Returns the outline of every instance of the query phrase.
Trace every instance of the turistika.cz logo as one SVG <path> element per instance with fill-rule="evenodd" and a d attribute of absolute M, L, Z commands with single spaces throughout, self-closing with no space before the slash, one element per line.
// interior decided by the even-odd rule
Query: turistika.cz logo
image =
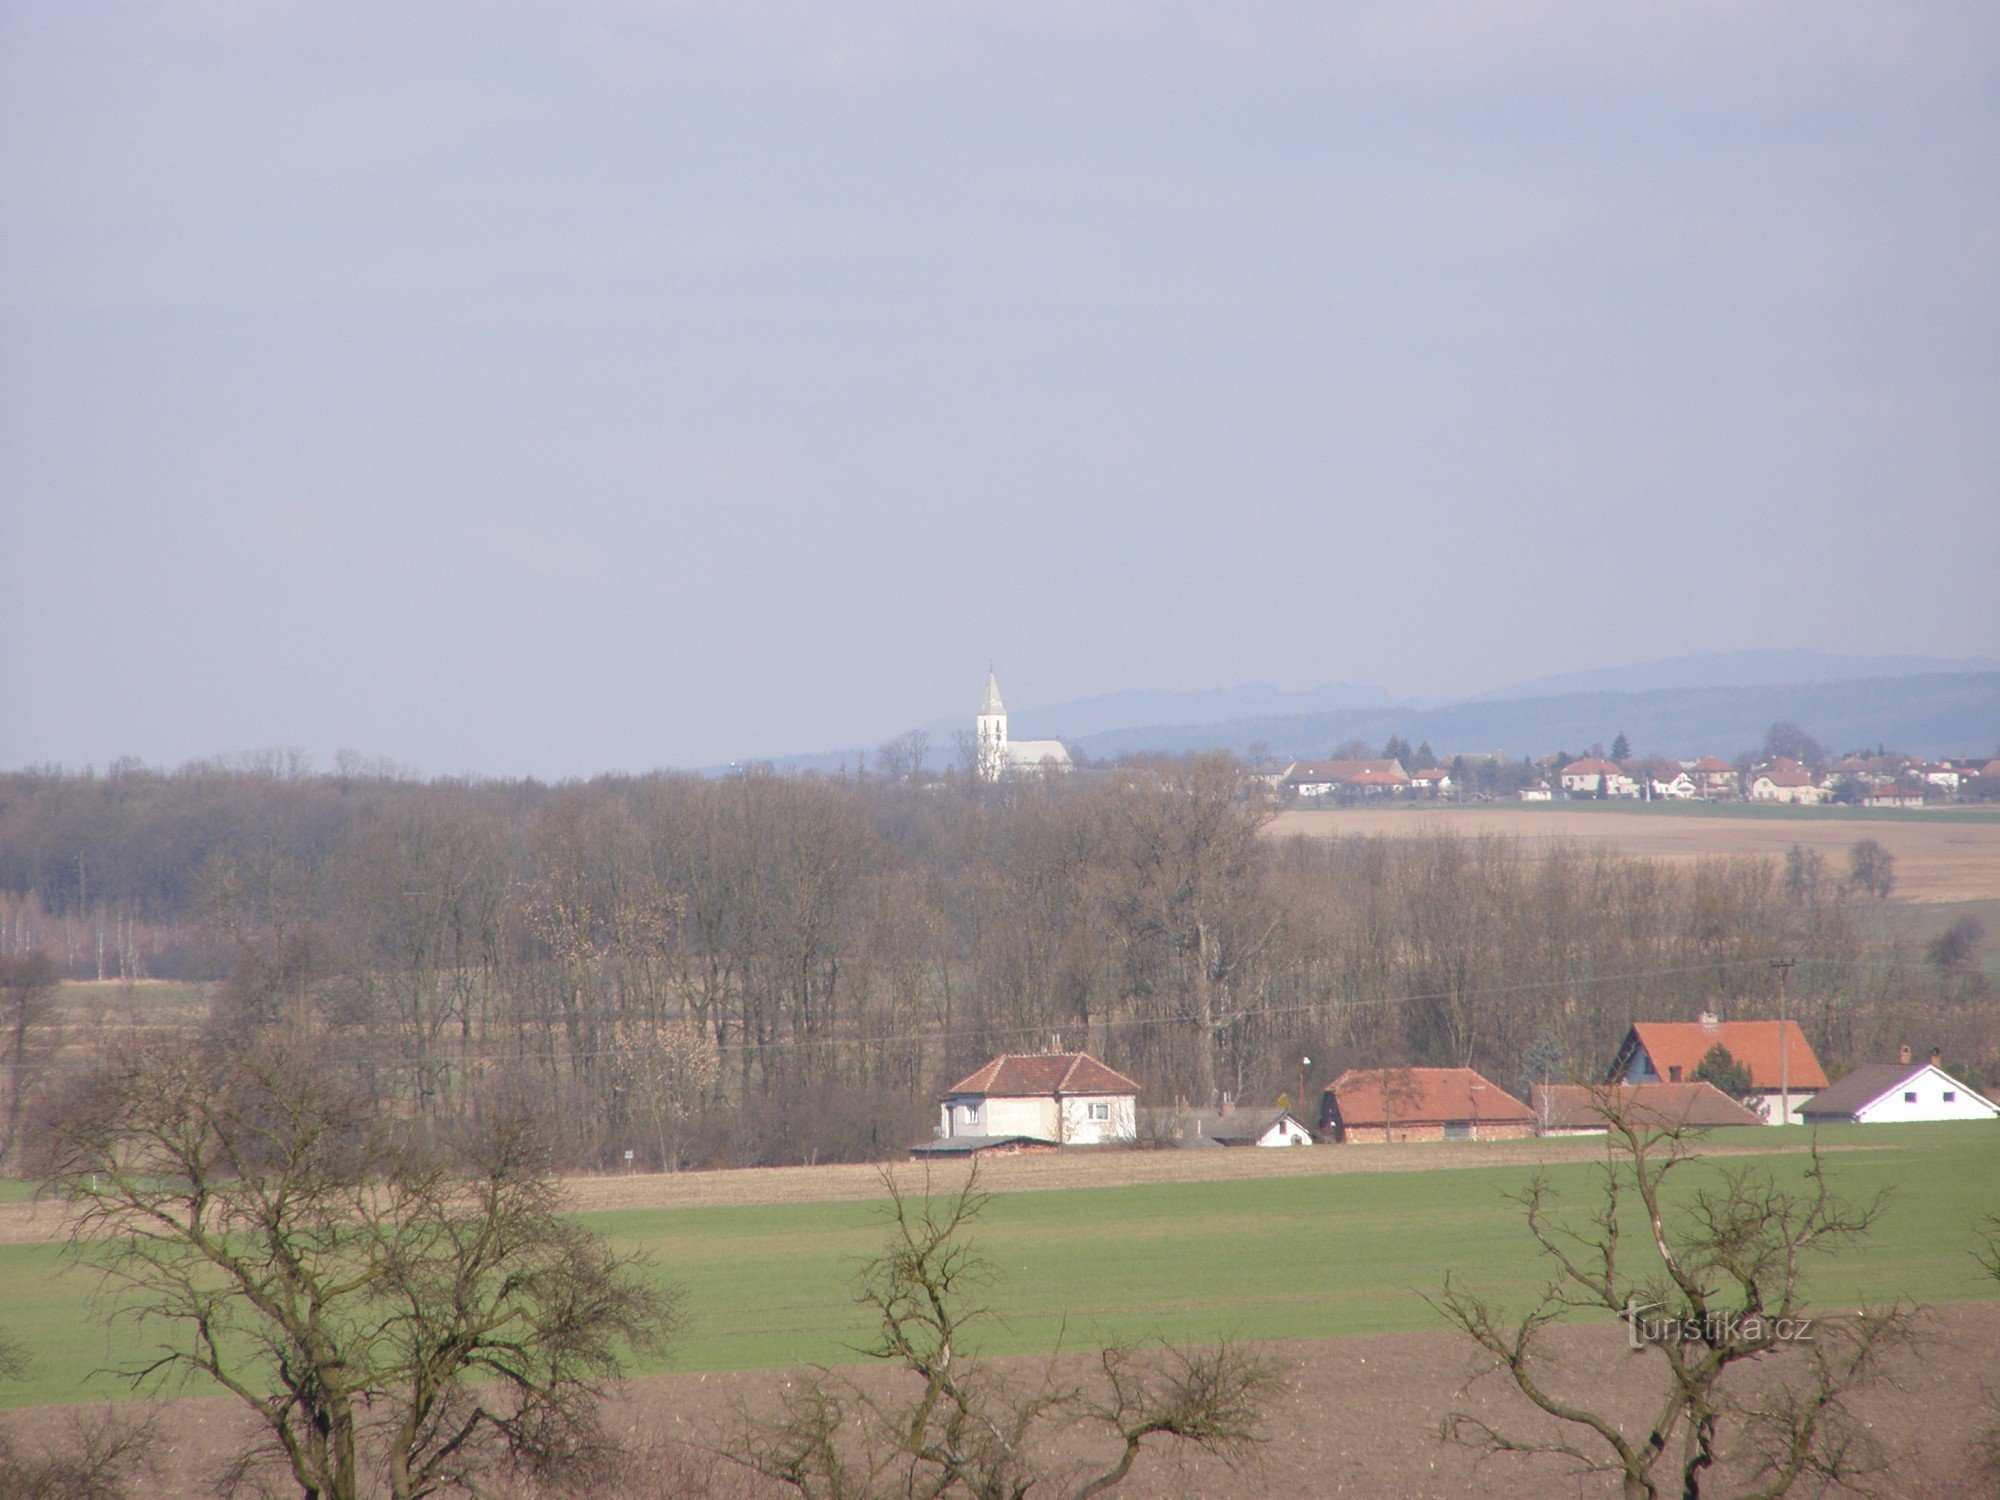
<path fill-rule="evenodd" d="M 1813 1341 L 1813 1317 L 1775 1317 L 1759 1313 L 1737 1312 L 1679 1316 L 1657 1316 L 1664 1311 L 1663 1303 L 1640 1304 L 1629 1298 L 1622 1315 L 1628 1326 L 1629 1347 L 1634 1350 L 1661 1344 L 1720 1346 L 1762 1346 Z"/>

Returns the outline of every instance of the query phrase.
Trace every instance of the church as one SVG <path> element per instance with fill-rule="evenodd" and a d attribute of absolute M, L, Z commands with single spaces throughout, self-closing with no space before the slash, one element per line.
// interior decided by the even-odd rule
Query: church
<path fill-rule="evenodd" d="M 984 697 L 976 718 L 977 771 L 982 780 L 994 782 L 1008 776 L 1037 775 L 1051 771 L 1069 771 L 1073 764 L 1067 748 L 1058 740 L 1009 740 L 1007 716 L 994 673 L 990 670 Z"/>

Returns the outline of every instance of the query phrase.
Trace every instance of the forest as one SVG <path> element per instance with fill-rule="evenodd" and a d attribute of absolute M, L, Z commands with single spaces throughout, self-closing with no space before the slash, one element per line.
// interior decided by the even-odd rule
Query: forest
<path fill-rule="evenodd" d="M 996 1052 L 1086 1048 L 1142 1083 L 1142 1103 L 1287 1100 L 1350 1066 L 1471 1064 L 1505 1087 L 1600 1076 L 1631 1020 L 1776 1015 L 1779 959 L 1790 959 L 1788 1004 L 1832 1072 L 1911 1042 L 1942 1046 L 1976 1088 L 2000 1069 L 1991 983 L 1964 954 L 1915 941 L 1906 911 L 1818 861 L 1720 858 L 1673 864 L 1497 837 L 1274 839 L 1256 786 L 1228 756 L 1138 760 L 1060 780 L 988 786 L 955 774 L 923 783 L 853 776 L 607 777 L 576 783 L 433 781 L 352 763 L 318 774 L 294 756 L 269 755 L 166 772 L 126 764 L 101 774 L 37 770 L 0 775 L 0 1027 L 10 1150 L 25 1110 L 108 1035 L 158 1025 L 157 980 L 206 982 L 199 1027 L 228 1039 L 301 1028 L 363 1077 L 383 1110 L 418 1121 L 460 1121 L 499 1089 L 543 1109 L 568 1167 L 661 1169 L 892 1157 L 930 1131 L 937 1092 Z M 61 1003 L 59 980 L 88 980 L 93 1006 Z"/>

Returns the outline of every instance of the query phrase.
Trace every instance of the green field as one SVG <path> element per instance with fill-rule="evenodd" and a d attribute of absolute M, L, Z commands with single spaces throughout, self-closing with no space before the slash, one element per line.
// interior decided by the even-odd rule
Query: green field
<path fill-rule="evenodd" d="M 1467 1168 L 1014 1193 L 994 1198 L 978 1237 L 998 1276 L 994 1299 L 1006 1319 L 983 1339 L 982 1352 L 1017 1353 L 1114 1339 L 1317 1336 L 1423 1330 L 1440 1326 L 1423 1299 L 1451 1271 L 1476 1288 L 1520 1300 L 1539 1284 L 1540 1268 L 1508 1194 L 1527 1180 L 1526 1168 Z M 881 1240 L 880 1218 L 868 1204 L 827 1203 L 606 1213 L 588 1220 L 624 1246 L 648 1249 L 662 1278 L 687 1290 L 691 1325 L 668 1368 L 691 1370 L 769 1367 L 845 1359 L 867 1332 L 852 1301 L 852 1274 Z M 2000 1212 L 2000 1127 L 1976 1124 L 1856 1128 L 1822 1133 L 1827 1145 L 1867 1147 L 1830 1156 L 1841 1189 L 1856 1197 L 1894 1190 L 1882 1223 L 1865 1243 L 1819 1269 L 1811 1287 L 1816 1308 L 1838 1308 L 1896 1297 L 1930 1303 L 2000 1295 L 1971 1259 L 1974 1220 Z M 66 1402 L 120 1394 L 114 1382 L 90 1376 L 112 1350 L 129 1359 L 136 1341 L 128 1324 L 108 1334 L 91 1302 L 89 1276 L 63 1268 L 55 1246 L 0 1246 L 0 1325 L 28 1350 L 31 1376 L 5 1389 L 4 1405 Z M 1586 1189 L 1592 1169 L 1575 1164 L 1550 1171 L 1563 1188 Z M 1804 1163 L 1794 1154 L 1759 1159 L 1795 1181 Z"/>

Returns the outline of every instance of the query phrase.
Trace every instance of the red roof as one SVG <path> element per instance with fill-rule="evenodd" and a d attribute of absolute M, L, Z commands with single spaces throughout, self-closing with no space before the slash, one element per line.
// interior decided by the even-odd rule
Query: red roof
<path fill-rule="evenodd" d="M 1407 784 L 1410 778 L 1393 769 L 1379 769 L 1371 768 L 1359 772 L 1348 779 L 1348 783 L 1354 785 L 1388 785 L 1397 786 Z"/>
<path fill-rule="evenodd" d="M 1801 767 L 1775 767 L 1759 774 L 1759 779 L 1767 780 L 1777 787 L 1794 788 L 1811 786 L 1813 783 L 1810 774 Z"/>
<path fill-rule="evenodd" d="M 1531 1123 L 1535 1117 L 1529 1107 L 1469 1068 L 1410 1068 L 1406 1069 L 1359 1069 L 1346 1071 L 1326 1087 L 1337 1123 L 1350 1128 L 1452 1123 L 1474 1121 L 1485 1123 Z"/>
<path fill-rule="evenodd" d="M 1588 1087 L 1577 1085 L 1534 1085 L 1531 1090 L 1532 1109 L 1546 1130 L 1601 1130 L 1607 1128 L 1607 1110 L 1617 1110 L 1632 1125 L 1653 1129 L 1724 1126 L 1761 1126 L 1764 1120 L 1705 1081 Z"/>
<path fill-rule="evenodd" d="M 1623 1073 L 1636 1044 L 1645 1050 L 1659 1079 L 1673 1080 L 1673 1068 L 1679 1068 L 1681 1081 L 1692 1081 L 1696 1069 L 1713 1046 L 1723 1045 L 1737 1063 L 1748 1069 L 1754 1089 L 1773 1092 L 1781 1087 L 1779 1021 L 1739 1021 L 1735 1022 L 1635 1023 L 1614 1067 L 1614 1078 Z M 1825 1089 L 1827 1078 L 1796 1020 L 1784 1022 L 1786 1075 L 1782 1082 L 1795 1091 Z"/>
<path fill-rule="evenodd" d="M 1001 1097 L 1021 1097 L 1092 1094 L 1137 1094 L 1138 1084 L 1084 1053 L 1052 1053 L 1025 1055 L 1001 1055 L 950 1088 L 948 1095 L 977 1094 Z"/>
<path fill-rule="evenodd" d="M 1400 762 L 1392 759 L 1342 759 L 1321 761 L 1299 761 L 1293 766 L 1288 780 L 1294 784 L 1325 784 L 1334 783 L 1353 784 L 1368 776 L 1385 774 L 1399 782 L 1405 776 Z"/>
<path fill-rule="evenodd" d="M 1597 758 L 1585 757 L 1562 767 L 1562 775 L 1624 775 L 1622 768 L 1615 763 Z"/>
<path fill-rule="evenodd" d="M 1729 763 L 1714 756 L 1707 756 L 1695 763 L 1691 769 L 1698 772 L 1709 773 L 1734 772 L 1735 768 Z"/>

